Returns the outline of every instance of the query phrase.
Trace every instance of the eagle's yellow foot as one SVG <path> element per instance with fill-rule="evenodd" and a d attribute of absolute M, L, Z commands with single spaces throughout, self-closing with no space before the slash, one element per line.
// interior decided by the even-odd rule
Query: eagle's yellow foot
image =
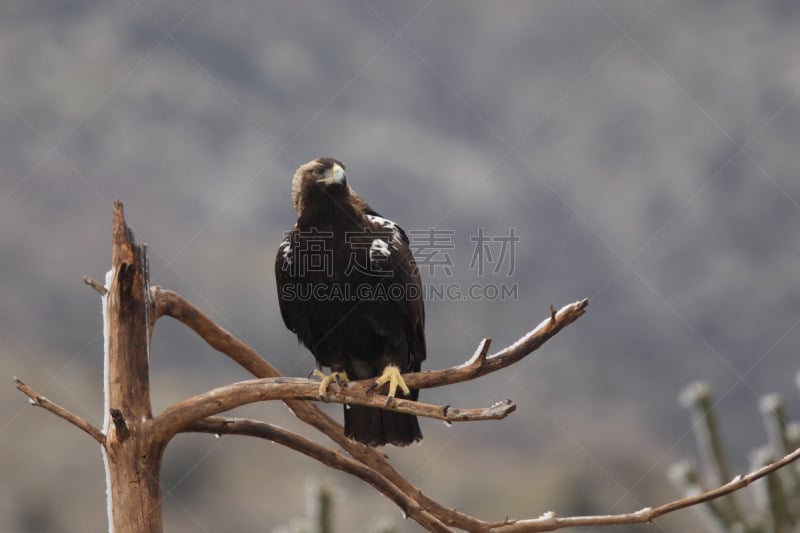
<path fill-rule="evenodd" d="M 372 384 L 367 391 L 368 392 L 386 383 L 389 383 L 389 389 L 386 403 L 387 407 L 395 396 L 398 386 L 406 396 L 410 394 L 410 390 L 402 378 L 399 368 L 393 365 L 387 365 L 382 373 Z"/>
<path fill-rule="evenodd" d="M 330 384 L 335 381 L 340 387 L 349 381 L 345 372 L 332 372 L 326 375 L 320 369 L 315 369 L 311 374 L 312 376 L 319 377 L 321 381 L 319 389 L 319 398 L 325 402 L 327 390 Z"/>

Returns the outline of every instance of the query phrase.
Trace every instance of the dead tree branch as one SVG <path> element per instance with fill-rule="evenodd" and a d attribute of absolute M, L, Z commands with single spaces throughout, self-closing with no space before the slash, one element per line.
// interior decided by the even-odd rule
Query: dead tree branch
<path fill-rule="evenodd" d="M 102 296 L 105 296 L 108 292 L 106 288 L 103 284 L 96 280 L 87 276 L 83 276 L 83 280 L 85 284 L 91 287 Z"/>
<path fill-rule="evenodd" d="M 318 392 L 319 386 L 318 382 L 303 378 L 281 377 L 244 381 L 213 389 L 204 393 L 188 398 L 166 409 L 153 420 L 151 430 L 161 435 L 174 435 L 190 424 L 247 404 L 272 400 L 319 400 Z M 516 406 L 509 400 L 503 401 L 486 408 L 459 409 L 402 399 L 393 399 L 390 405 L 386 407 L 386 397 L 379 395 L 368 395 L 353 390 L 348 386 L 334 390 L 329 390 L 326 400 L 335 402 L 371 406 L 452 422 L 456 422 L 501 419 L 515 410 Z M 371 379 L 351 383 L 356 384 L 369 386 Z"/>
<path fill-rule="evenodd" d="M 800 447 L 780 460 L 744 475 L 738 475 L 729 482 L 717 488 L 692 496 L 669 502 L 653 508 L 648 507 L 632 513 L 600 516 L 566 517 L 558 517 L 552 513 L 548 513 L 536 519 L 515 521 L 491 530 L 494 533 L 525 533 L 551 531 L 568 527 L 603 525 L 616 525 L 646 523 L 650 522 L 663 515 L 682 509 L 703 503 L 728 495 L 745 487 L 757 480 L 795 461 L 800 458 Z"/>
<path fill-rule="evenodd" d="M 450 532 L 447 526 L 423 508 L 414 500 L 381 475 L 363 463 L 354 459 L 335 449 L 323 446 L 311 440 L 282 428 L 263 422 L 249 419 L 237 418 L 209 417 L 191 424 L 183 431 L 190 432 L 251 436 L 281 444 L 335 469 L 343 471 L 364 480 L 395 503 L 406 514 L 430 531 Z"/>
<path fill-rule="evenodd" d="M 283 400 L 299 419 L 320 431 L 356 459 L 375 471 L 445 524 L 469 531 L 485 531 L 489 523 L 444 506 L 423 493 L 394 468 L 381 451 L 347 438 L 341 425 L 311 402 L 300 400 Z M 154 308 L 150 315 L 153 325 L 158 317 L 170 316 L 185 324 L 215 349 L 228 356 L 256 377 L 262 378 L 283 376 L 272 365 L 251 348 L 217 324 L 190 302 L 186 300 L 176 292 L 158 287 L 151 287 L 151 298 Z"/>
<path fill-rule="evenodd" d="M 507 367 L 519 361 L 536 350 L 565 327 L 584 314 L 588 305 L 588 298 L 565 306 L 557 312 L 551 311 L 551 317 L 544 320 L 535 328 L 511 345 L 492 355 L 486 355 L 491 339 L 483 339 L 472 358 L 463 364 L 455 367 L 439 370 L 430 370 L 413 373 L 404 374 L 403 379 L 410 388 L 417 389 L 438 387 L 475 379 Z M 352 388 L 354 392 L 365 392 L 371 383 L 367 380 L 348 384 L 348 388 Z"/>
<path fill-rule="evenodd" d="M 78 415 L 55 403 L 49 400 L 35 391 L 16 377 L 13 378 L 18 390 L 28 397 L 31 404 L 42 408 L 60 417 L 85 432 L 95 440 L 102 445 L 105 443 L 105 436 L 102 431 Z"/>
<path fill-rule="evenodd" d="M 537 349 L 561 330 L 584 314 L 589 301 L 585 299 L 567 305 L 544 320 L 535 328 L 510 346 L 494 354 L 487 356 L 490 339 L 484 339 L 471 359 L 459 366 L 441 370 L 431 370 L 404 374 L 403 378 L 408 386 L 415 389 L 436 387 L 474 379 L 514 364 Z M 257 353 L 215 323 L 195 307 L 176 293 L 159 287 L 152 287 L 151 297 L 155 305 L 155 311 L 152 315 L 154 320 L 164 315 L 172 316 L 192 329 L 214 348 L 228 356 L 258 377 L 279 377 L 279 373 L 267 363 L 270 369 L 268 376 L 261 375 L 253 369 L 258 368 L 263 371 L 268 370 L 261 362 L 266 363 Z M 367 380 L 351 383 L 347 386 L 359 392 L 365 392 L 371 383 Z"/>
<path fill-rule="evenodd" d="M 379 473 L 447 525 L 469 531 L 488 531 L 494 524 L 447 507 L 427 496 L 395 469 L 380 451 L 347 438 L 341 425 L 317 407 L 314 403 L 303 400 L 283 400 L 299 419 L 319 430 L 354 457 Z M 162 316 L 170 316 L 180 321 L 194 331 L 212 347 L 231 358 L 255 376 L 262 378 L 283 376 L 272 365 L 251 348 L 216 323 L 191 303 L 175 292 L 161 287 L 151 287 L 151 298 L 154 308 L 150 315 L 152 322 Z M 494 363 L 520 359 L 540 346 L 564 327 L 581 316 L 589 302 L 583 300 L 566 306 L 557 313 L 553 313 L 536 328 L 513 344 L 492 356 Z M 464 366 L 471 368 L 482 368 L 489 349 L 490 339 L 484 339 L 479 345 L 474 355 Z M 404 378 L 419 374 L 404 374 Z"/>

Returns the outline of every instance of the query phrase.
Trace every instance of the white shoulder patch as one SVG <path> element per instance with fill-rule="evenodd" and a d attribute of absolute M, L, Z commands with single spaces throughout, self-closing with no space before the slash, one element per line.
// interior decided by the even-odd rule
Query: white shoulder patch
<path fill-rule="evenodd" d="M 392 240 L 395 245 L 400 245 L 402 241 L 401 233 L 397 224 L 390 220 L 376 215 L 367 215 L 367 218 L 373 223 L 381 227 L 392 231 Z M 374 247 L 374 241 L 373 244 Z"/>
<path fill-rule="evenodd" d="M 291 244 L 288 235 L 280 244 L 279 250 L 283 257 L 284 261 L 288 264 L 292 264 L 291 253 Z"/>
<path fill-rule="evenodd" d="M 388 258 L 390 254 L 389 246 L 386 241 L 379 238 L 373 239 L 370 249 L 370 260 L 375 261 Z"/>

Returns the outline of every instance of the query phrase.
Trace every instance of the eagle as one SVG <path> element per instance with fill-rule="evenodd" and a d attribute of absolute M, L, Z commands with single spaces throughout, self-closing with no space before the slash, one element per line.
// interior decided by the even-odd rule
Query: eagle
<path fill-rule="evenodd" d="M 408 388 L 400 374 L 419 371 L 426 356 L 424 303 L 420 276 L 405 232 L 400 226 L 373 210 L 348 184 L 344 162 L 325 156 L 301 165 L 294 174 L 291 192 L 298 219 L 278 247 L 275 269 L 280 310 L 285 325 L 315 357 L 318 366 L 312 373 L 321 378 L 319 394 L 323 401 L 330 383 L 345 385 L 347 381 L 374 378 L 371 390 L 388 383 L 388 405 L 395 396 L 417 400 L 419 391 Z M 422 435 L 416 416 L 375 407 L 345 405 L 344 424 L 346 436 L 371 446 L 390 444 L 404 446 L 421 439 Z M 322 367 L 330 367 L 330 374 L 323 374 Z"/>

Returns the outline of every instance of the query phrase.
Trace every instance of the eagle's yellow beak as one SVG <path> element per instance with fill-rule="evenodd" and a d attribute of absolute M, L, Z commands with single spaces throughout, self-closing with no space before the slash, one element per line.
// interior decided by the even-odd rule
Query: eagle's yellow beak
<path fill-rule="evenodd" d="M 341 183 L 345 181 L 345 173 L 343 168 L 339 164 L 335 164 L 325 173 L 324 177 L 319 179 L 318 183 L 322 184 L 327 185 L 335 183 Z"/>

